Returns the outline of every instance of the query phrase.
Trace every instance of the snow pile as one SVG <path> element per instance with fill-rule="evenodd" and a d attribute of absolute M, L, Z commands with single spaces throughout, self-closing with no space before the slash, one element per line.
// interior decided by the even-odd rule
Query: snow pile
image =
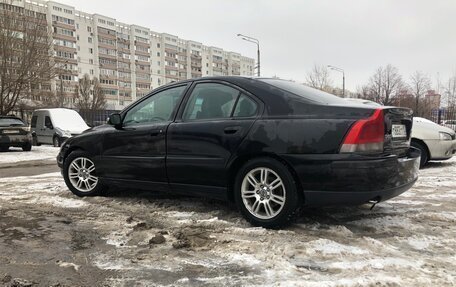
<path fill-rule="evenodd" d="M 56 157 L 59 151 L 59 148 L 50 146 L 33 146 L 31 151 L 25 152 L 20 148 L 11 148 L 6 152 L 0 152 L 0 168 L 10 166 L 18 165 L 25 162 L 41 160 L 46 161 L 56 161 Z"/>

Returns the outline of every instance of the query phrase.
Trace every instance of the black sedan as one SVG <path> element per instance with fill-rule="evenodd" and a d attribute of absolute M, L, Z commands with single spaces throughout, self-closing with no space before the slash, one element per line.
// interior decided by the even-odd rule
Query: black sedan
<path fill-rule="evenodd" d="M 253 224 L 266 227 L 280 227 L 290 222 L 300 207 L 352 204 L 377 203 L 398 195 L 410 188 L 417 179 L 420 155 L 418 151 L 410 147 L 412 117 L 411 110 L 393 107 L 371 107 L 349 102 L 335 96 L 295 83 L 278 79 L 235 77 L 214 77 L 182 81 L 158 88 L 117 114 L 111 115 L 107 125 L 93 128 L 78 136 L 68 139 L 62 147 L 57 159 L 67 185 L 74 194 L 81 196 L 98 194 L 110 186 L 124 186 L 218 198 L 234 201 L 247 220 Z"/>
<path fill-rule="evenodd" d="M 28 125 L 21 119 L 17 117 L 13 116 L 0 116 L 0 151 L 7 151 L 11 147 L 21 147 L 25 151 L 30 151 L 32 147 L 32 137 Z"/>

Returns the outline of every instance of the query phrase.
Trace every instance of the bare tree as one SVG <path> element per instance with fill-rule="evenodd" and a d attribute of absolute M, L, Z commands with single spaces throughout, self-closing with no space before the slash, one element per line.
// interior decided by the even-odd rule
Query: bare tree
<path fill-rule="evenodd" d="M 371 101 L 375 101 L 375 99 L 371 90 L 370 86 L 366 85 L 364 85 L 360 87 L 357 87 L 357 93 L 356 91 L 357 98 L 371 100 Z"/>
<path fill-rule="evenodd" d="M 97 110 L 104 109 L 106 105 L 106 101 L 104 93 L 100 85 L 99 81 L 95 76 L 92 81 L 89 75 L 85 74 L 79 81 L 77 89 L 76 105 L 79 109 L 87 111 L 90 110 Z"/>
<path fill-rule="evenodd" d="M 102 89 L 99 81 L 98 78 L 94 77 L 93 82 L 93 91 L 92 106 L 92 110 L 97 110 L 104 109 L 106 105 L 106 100 L 104 92 Z"/>
<path fill-rule="evenodd" d="M 422 100 L 426 93 L 430 89 L 431 83 L 430 78 L 420 71 L 415 71 L 410 78 L 409 89 L 414 98 L 415 102 L 414 113 L 415 116 L 423 116 L 424 112 L 424 106 L 425 104 Z"/>
<path fill-rule="evenodd" d="M 447 109 L 454 109 L 456 106 L 456 75 L 455 75 L 451 77 L 450 77 L 444 89 L 444 103 L 447 107 Z"/>
<path fill-rule="evenodd" d="M 324 91 L 328 92 L 332 90 L 331 85 L 332 85 L 332 81 L 330 77 L 330 74 L 326 66 L 322 65 L 317 65 L 315 64 L 311 71 L 310 70 L 307 74 L 306 80 L 306 84 L 311 87 Z"/>
<path fill-rule="evenodd" d="M 379 67 L 371 77 L 369 81 L 369 85 L 372 96 L 375 102 L 380 103 L 384 105 L 390 105 L 393 103 L 393 99 L 400 91 L 403 87 L 403 83 L 401 75 L 399 73 L 397 68 L 391 65 L 387 65 L 386 67 Z"/>
<path fill-rule="evenodd" d="M 26 9 L 13 6 L 7 3 L 0 4 L 0 114 L 8 114 L 14 109 L 20 99 L 31 92 L 34 89 L 38 89 L 45 84 L 49 85 L 49 81 L 56 76 L 55 64 L 52 60 L 52 39 L 48 30 L 47 22 L 44 14 L 38 13 L 28 13 Z"/>

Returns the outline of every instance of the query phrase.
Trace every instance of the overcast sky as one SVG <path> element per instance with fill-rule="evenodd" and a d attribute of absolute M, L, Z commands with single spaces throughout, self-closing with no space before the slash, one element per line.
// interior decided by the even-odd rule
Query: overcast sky
<path fill-rule="evenodd" d="M 300 0 L 201 0 L 185 1 L 155 0 L 151 1 L 141 0 L 120 1 L 112 0 L 55 0 L 73 6 L 78 10 L 112 17 L 119 21 L 147 27 L 154 31 L 170 33 L 185 39 L 199 41 L 206 45 L 218 47 L 256 58 L 256 46 L 235 37 L 238 32 L 258 38 L 261 43 L 261 52 L 262 76 L 276 76 L 303 82 L 307 73 L 314 64 L 339 66 L 346 71 L 346 87 L 353 91 L 368 80 L 378 66 L 391 64 L 397 67 L 406 81 L 415 70 L 426 72 L 435 84 L 438 73 L 443 84 L 456 69 L 456 0 L 378 0 L 374 1 L 360 0 L 314 0 L 310 1 Z M 333 81 L 336 86 L 342 83 L 341 75 L 336 72 L 332 72 Z"/>

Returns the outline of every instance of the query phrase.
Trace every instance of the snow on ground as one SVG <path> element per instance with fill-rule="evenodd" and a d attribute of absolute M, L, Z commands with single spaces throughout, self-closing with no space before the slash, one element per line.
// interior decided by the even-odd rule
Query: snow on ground
<path fill-rule="evenodd" d="M 45 160 L 48 161 L 55 161 L 57 155 L 59 151 L 59 148 L 51 146 L 47 146 L 41 145 L 43 146 L 33 146 L 31 151 L 25 152 L 20 148 L 15 148 L 11 147 L 8 152 L 0 152 L 0 167 L 2 167 L 18 165 L 24 162 L 29 161 Z"/>
<path fill-rule="evenodd" d="M 420 172 L 420 178 L 413 188 L 397 198 L 379 204 L 371 211 L 369 206 L 330 208 L 306 210 L 295 224 L 283 230 L 270 230 L 249 226 L 239 213 L 222 202 L 135 191 L 112 191 L 103 197 L 79 198 L 69 193 L 59 172 L 39 176 L 6 178 L 0 182 L 0 254 L 0 274 L 7 273 L 48 286 L 57 282 L 63 285 L 122 286 L 265 286 L 456 286 L 456 159 L 444 162 L 434 163 Z M 15 222 L 10 226 L 5 226 L 8 222 Z"/>

